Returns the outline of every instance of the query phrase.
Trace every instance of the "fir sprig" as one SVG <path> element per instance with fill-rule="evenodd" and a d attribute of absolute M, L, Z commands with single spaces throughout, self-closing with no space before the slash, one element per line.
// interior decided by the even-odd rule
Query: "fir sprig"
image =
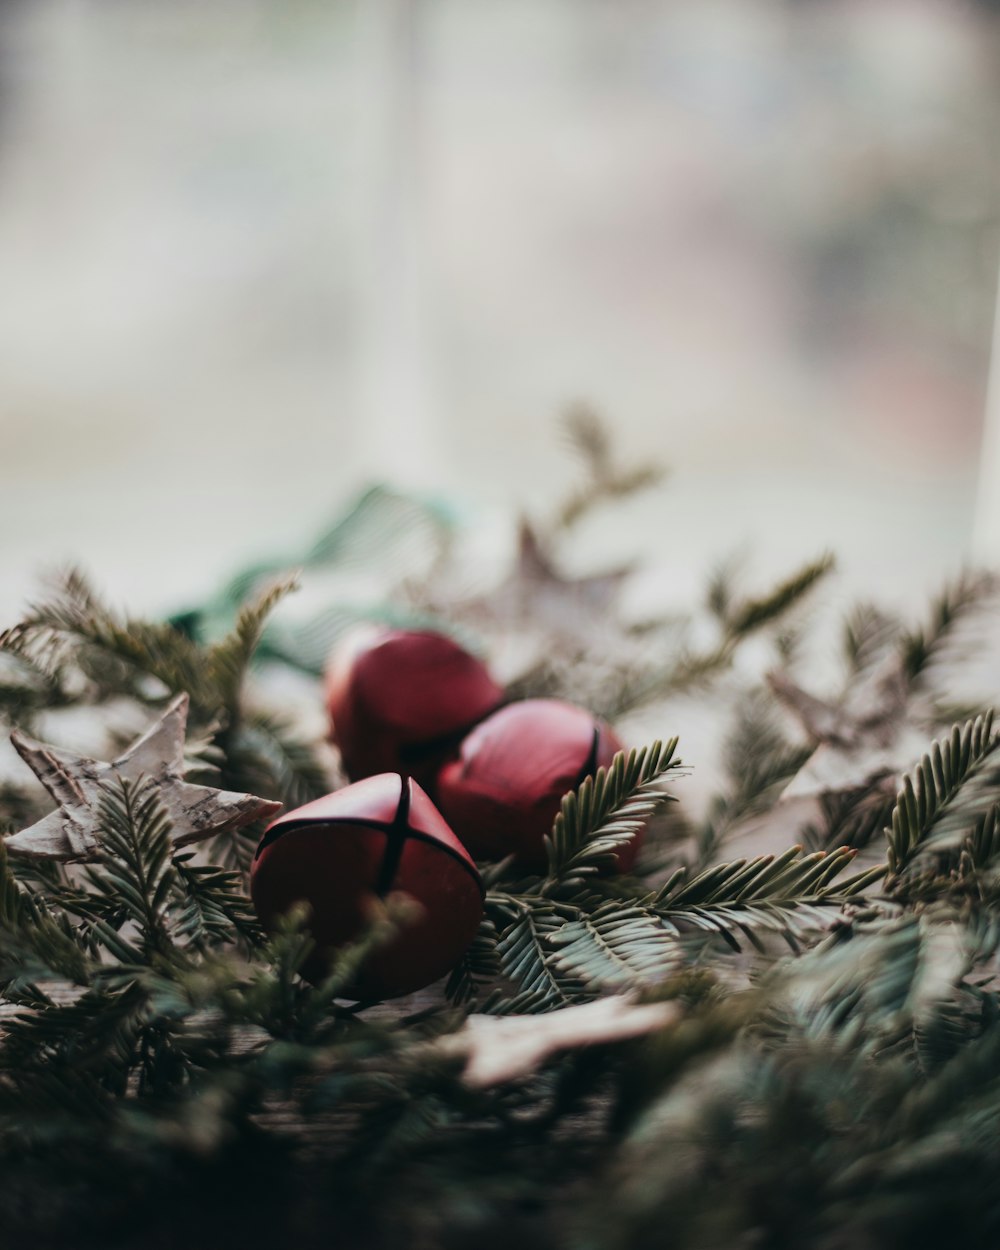
<path fill-rule="evenodd" d="M 95 895 L 120 906 L 124 924 L 132 924 L 140 943 L 138 947 L 115 931 L 103 920 L 95 919 L 94 928 L 100 938 L 113 943 L 115 954 L 127 962 L 143 963 L 156 953 L 164 953 L 171 945 L 169 908 L 178 885 L 177 873 L 171 858 L 170 822 L 156 787 L 150 782 L 135 784 L 123 779 L 117 789 L 107 789 L 100 811 L 101 841 L 100 868 L 88 870 L 87 875 Z"/>
<path fill-rule="evenodd" d="M 545 888 L 580 881 L 612 866 L 619 848 L 634 838 L 657 811 L 673 798 L 662 789 L 662 781 L 670 771 L 680 769 L 683 764 L 674 758 L 678 740 L 674 738 L 665 743 L 657 741 L 647 748 L 618 753 L 608 768 L 599 768 L 594 776 L 588 776 L 577 790 L 564 796 L 550 836 L 546 838 L 548 876 Z"/>
<path fill-rule="evenodd" d="M 911 680 L 918 678 L 930 667 L 950 638 L 957 624 L 963 620 L 991 594 L 997 591 L 996 575 L 964 573 L 945 588 L 933 602 L 928 623 L 903 635 L 900 644 L 905 671 Z"/>
<path fill-rule="evenodd" d="M 889 867 L 897 875 L 905 868 L 922 847 L 932 845 L 940 847 L 954 837 L 970 830 L 975 821 L 995 800 L 1000 784 L 1000 773 L 993 758 L 1000 740 L 992 731 L 992 711 L 961 726 L 954 726 L 948 738 L 934 742 L 913 773 L 904 777 L 887 833 Z"/>
<path fill-rule="evenodd" d="M 833 569 L 835 561 L 832 555 L 827 553 L 790 575 L 765 595 L 747 599 L 728 606 L 724 619 L 727 636 L 732 639 L 742 638 L 782 617 L 789 609 L 798 604 L 807 593 Z"/>
<path fill-rule="evenodd" d="M 189 694 L 192 730 L 203 735 L 200 753 L 211 758 L 223 787 L 277 798 L 294 807 L 330 789 L 326 768 L 313 744 L 304 743 L 277 715 L 251 705 L 245 696 L 247 675 L 267 621 L 277 604 L 298 585 L 296 575 L 277 578 L 238 610 L 231 632 L 213 644 L 201 644 L 175 624 L 125 618 L 103 602 L 80 572 L 70 570 L 47 599 L 35 606 L 21 622 L 0 634 L 0 656 L 41 667 L 55 681 L 72 672 L 80 689 L 76 699 L 98 702 L 123 695 L 147 705 L 159 705 L 167 694 Z M 248 855 L 247 837 L 226 835 L 217 848 L 229 866 L 247 867 Z"/>

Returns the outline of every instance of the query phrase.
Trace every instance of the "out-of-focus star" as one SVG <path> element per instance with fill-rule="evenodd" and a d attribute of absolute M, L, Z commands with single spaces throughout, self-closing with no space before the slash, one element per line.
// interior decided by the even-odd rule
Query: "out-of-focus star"
<path fill-rule="evenodd" d="M 919 759 L 927 747 L 927 733 L 912 721 L 909 708 L 910 688 L 900 657 L 892 653 L 841 702 L 825 701 L 803 690 L 782 673 L 768 673 L 768 680 L 777 698 L 791 710 L 817 745 L 815 750 L 782 794 L 783 799 L 845 792 L 869 786 L 883 778 L 888 793 L 893 793 L 902 774 Z"/>
<path fill-rule="evenodd" d="M 161 718 L 120 757 L 111 762 L 98 761 L 34 741 L 16 730 L 11 736 L 12 744 L 59 806 L 37 823 L 4 839 L 9 852 L 27 857 L 61 861 L 95 859 L 100 853 L 100 807 L 105 783 L 119 779 L 134 781 L 144 777 L 154 781 L 171 822 L 173 843 L 178 848 L 274 815 L 282 804 L 261 797 L 186 783 L 183 777 L 183 753 L 189 701 L 186 694 L 173 700 Z"/>
<path fill-rule="evenodd" d="M 528 522 L 522 520 L 519 529 L 517 553 L 513 569 L 482 603 L 495 618 L 516 622 L 527 619 L 559 634 L 582 635 L 599 625 L 602 632 L 606 632 L 613 605 L 626 579 L 632 570 L 630 566 L 614 569 L 604 573 L 576 578 L 566 577 L 559 573 L 543 548 L 539 538 Z"/>

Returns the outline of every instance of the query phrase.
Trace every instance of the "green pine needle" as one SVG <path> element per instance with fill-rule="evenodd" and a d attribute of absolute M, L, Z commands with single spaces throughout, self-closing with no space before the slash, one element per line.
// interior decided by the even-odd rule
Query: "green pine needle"
<path fill-rule="evenodd" d="M 960 840 L 996 799 L 1000 785 L 1000 773 L 993 758 L 1000 739 L 992 732 L 993 715 L 991 711 L 961 726 L 954 726 L 949 737 L 935 742 L 914 771 L 905 777 L 887 831 L 889 868 L 896 876 L 903 871 L 920 850 L 933 850 Z"/>
<path fill-rule="evenodd" d="M 588 776 L 577 790 L 564 796 L 550 836 L 546 840 L 549 883 L 563 885 L 593 876 L 613 866 L 617 851 L 636 836 L 655 813 L 673 798 L 660 788 L 667 773 L 682 766 L 674 757 L 678 739 L 674 738 L 664 744 L 658 740 L 645 749 L 617 753 L 608 769 L 600 768 L 594 776 Z"/>

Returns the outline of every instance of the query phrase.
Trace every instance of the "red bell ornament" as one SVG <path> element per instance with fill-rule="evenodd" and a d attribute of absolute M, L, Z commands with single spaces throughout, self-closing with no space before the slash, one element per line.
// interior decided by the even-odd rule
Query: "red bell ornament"
<path fill-rule="evenodd" d="M 264 834 L 251 867 L 250 895 L 261 922 L 268 931 L 298 901 L 310 905 L 308 928 L 317 945 L 301 970 L 309 980 L 321 980 L 329 968 L 332 954 L 364 933 L 369 902 L 392 891 L 404 891 L 422 906 L 421 914 L 366 960 L 352 987 L 355 998 L 375 999 L 399 996 L 422 988 L 449 972 L 472 942 L 483 914 L 483 888 L 474 862 L 425 793 L 412 779 L 385 773 L 353 784 L 279 817 Z"/>
<path fill-rule="evenodd" d="M 471 727 L 501 704 L 504 690 L 495 682 L 484 664 L 447 636 L 431 631 L 415 631 L 369 626 L 354 631 L 333 654 L 326 675 L 325 693 L 332 739 L 340 750 L 346 774 L 354 781 L 382 772 L 394 771 L 413 776 L 431 791 L 437 771 Z"/>
<path fill-rule="evenodd" d="M 472 855 L 477 858 L 498 859 L 514 853 L 516 866 L 526 871 L 544 871 L 547 863 L 544 840 L 551 830 L 563 796 L 602 766 L 608 766 L 622 745 L 609 727 L 581 708 L 556 700 L 534 699 L 510 704 L 482 721 L 463 741 L 458 758 L 444 765 L 438 779 L 437 793 L 440 809 Z M 637 839 L 618 849 L 617 862 L 619 871 L 629 871 L 639 847 Z"/>

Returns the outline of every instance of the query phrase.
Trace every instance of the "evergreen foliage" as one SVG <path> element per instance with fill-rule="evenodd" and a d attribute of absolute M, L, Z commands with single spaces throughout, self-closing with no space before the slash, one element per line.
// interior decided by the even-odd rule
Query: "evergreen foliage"
<path fill-rule="evenodd" d="M 627 497 L 637 491 L 658 484 L 666 474 L 661 466 L 644 461 L 627 468 L 619 466 L 615 460 L 611 434 L 597 412 L 585 404 L 576 404 L 566 413 L 565 430 L 571 445 L 585 462 L 586 481 L 568 496 L 559 508 L 555 521 L 556 528 L 565 529 L 574 525 L 598 504 Z"/>
<path fill-rule="evenodd" d="M 618 753 L 608 769 L 600 768 L 594 777 L 587 777 L 577 791 L 572 791 L 564 797 L 550 837 L 546 841 L 550 880 L 564 884 L 613 867 L 615 850 L 638 834 L 660 806 L 672 798 L 659 785 L 669 770 L 679 766 L 673 759 L 678 740 L 674 738 L 666 744 L 657 741 L 647 748 Z"/>
<path fill-rule="evenodd" d="M 484 865 L 485 917 L 476 940 L 446 983 L 399 1003 L 357 1003 L 344 996 L 359 962 L 409 923 L 407 900 L 389 900 L 320 985 L 297 975 L 311 945 L 302 914 L 265 938 L 245 895 L 249 838 L 177 851 L 155 783 L 121 781 L 103 791 L 100 856 L 84 868 L 8 863 L 0 846 L 0 1226 L 12 1244 L 103 1250 L 239 1245 L 468 1247 L 509 1243 L 566 1250 L 642 1250 L 662 1246 L 908 1247 L 948 1239 L 991 1246 L 1000 1232 L 1000 983 L 1000 768 L 990 712 L 955 727 L 931 723 L 929 749 L 888 799 L 881 780 L 825 797 L 785 851 L 735 853 L 731 844 L 748 825 L 783 828 L 782 790 L 812 749 L 791 735 L 767 689 L 755 682 L 739 691 L 722 753 L 725 779 L 703 818 L 678 813 L 682 768 L 675 739 L 624 753 L 564 799 L 549 840 L 546 872 L 518 878 L 510 864 Z M 256 695 L 249 668 L 268 648 L 265 620 L 289 584 L 278 583 L 212 632 L 207 622 L 139 622 L 112 612 L 77 573 L 0 638 L 2 718 L 12 727 L 75 705 L 106 714 L 123 701 L 149 715 L 180 689 L 192 695 L 191 771 L 297 804 L 331 787 L 320 743 L 304 741 Z M 463 1080 L 465 1046 L 513 1023 L 542 1032 L 560 1009 L 619 996 L 678 1008 L 656 1031 L 628 1040 L 585 1035 L 494 1086 Z M 950 594 L 919 633 L 866 606 L 849 617 L 842 646 L 850 689 L 892 656 L 905 658 L 913 698 L 973 591 Z M 711 597 L 726 665 L 739 638 L 779 624 L 828 567 L 822 559 L 769 593 L 745 599 L 717 578 Z M 317 561 L 338 559 L 381 527 L 372 503 L 314 552 Z M 12 780 L 0 792 L 5 827 L 20 828 L 42 808 L 37 791 Z M 666 689 L 684 666 L 684 640 L 641 671 Z M 616 849 L 643 827 L 647 842 L 634 875 L 611 874 Z"/>
<path fill-rule="evenodd" d="M 247 673 L 273 608 L 297 586 L 297 578 L 286 575 L 272 582 L 236 613 L 230 632 L 213 643 L 200 644 L 173 623 L 136 621 L 122 616 L 103 603 L 82 574 L 73 569 L 60 578 L 50 596 L 34 606 L 20 623 L 0 633 L 0 664 L 7 660 L 14 678 L 0 689 L 0 712 L 10 726 L 30 727 L 39 709 L 39 673 L 55 693 L 51 707 L 105 705 L 123 697 L 150 708 L 162 706 L 173 694 L 190 694 L 189 730 L 197 737 L 192 749 L 199 759 L 199 779 L 241 792 L 251 792 L 295 806 L 328 792 L 332 781 L 314 745 L 304 742 L 274 714 L 255 706 L 245 691 Z M 218 838 L 213 852 L 229 867 L 246 867 L 260 829 L 252 828 Z M 30 794 L 8 787 L 7 820 L 31 805 Z"/>
<path fill-rule="evenodd" d="M 1000 769 L 989 767 L 1000 740 L 992 731 L 992 710 L 961 727 L 955 726 L 949 736 L 941 742 L 935 741 L 912 775 L 906 776 L 893 813 L 888 839 L 889 866 L 897 873 L 904 869 L 923 845 L 939 848 L 950 843 L 956 834 L 966 831 L 979 814 L 990 806 L 1000 779 Z"/>

